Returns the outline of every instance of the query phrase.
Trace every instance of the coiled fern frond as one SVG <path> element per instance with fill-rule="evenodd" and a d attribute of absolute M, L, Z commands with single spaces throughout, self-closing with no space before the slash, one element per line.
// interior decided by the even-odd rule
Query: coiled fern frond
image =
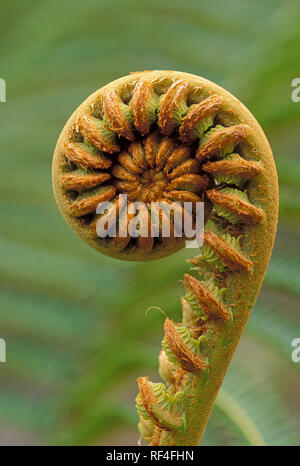
<path fill-rule="evenodd" d="M 220 386 L 259 292 L 271 254 L 277 223 L 278 199 L 277 176 L 270 147 L 258 123 L 239 101 L 218 86 L 202 78 L 184 73 L 169 71 L 154 71 L 133 74 L 113 82 L 89 97 L 75 112 L 67 123 L 59 139 L 55 152 L 53 166 L 54 191 L 62 214 L 77 234 L 92 247 L 110 256 L 127 260 L 149 260 L 169 255 L 184 246 L 184 236 L 179 236 L 176 213 L 185 218 L 189 215 L 185 207 L 186 200 L 195 207 L 198 202 L 204 201 L 207 226 L 204 236 L 203 256 L 191 260 L 196 274 L 186 273 L 183 281 L 187 296 L 182 300 L 183 316 L 182 323 L 176 324 L 167 318 L 164 327 L 163 351 L 160 357 L 160 373 L 168 385 L 154 384 L 145 376 L 138 379 L 140 392 L 137 398 L 141 436 L 152 445 L 199 445 Z M 98 226 L 103 217 L 97 210 L 98 203 L 112 201 L 105 214 L 110 227 L 119 227 L 119 232 L 108 239 L 103 236 L 104 229 Z M 127 195 L 129 202 L 142 202 L 146 206 L 138 222 L 133 211 L 128 214 L 120 194 Z M 142 220 L 152 229 L 156 229 L 158 235 L 133 235 L 130 224 L 134 218 L 139 226 Z M 176 206 L 170 220 L 170 233 L 168 237 L 163 233 L 167 207 L 174 201 Z M 151 208 L 156 201 L 163 202 L 165 207 L 153 218 Z M 125 226 L 125 234 L 120 234 L 120 225 Z"/>

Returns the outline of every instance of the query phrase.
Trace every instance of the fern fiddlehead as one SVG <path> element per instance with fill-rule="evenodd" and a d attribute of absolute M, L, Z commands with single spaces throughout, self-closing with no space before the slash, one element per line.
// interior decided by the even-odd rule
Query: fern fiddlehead
<path fill-rule="evenodd" d="M 53 166 L 54 191 L 61 211 L 68 223 L 83 240 L 102 253 L 126 260 L 142 260 L 155 259 L 173 253 L 184 246 L 183 238 L 176 238 L 174 218 L 170 237 L 165 239 L 161 233 L 163 211 L 158 218 L 158 234 L 156 238 L 129 235 L 100 239 L 95 226 L 99 217 L 96 211 L 97 205 L 104 201 L 112 201 L 111 214 L 122 216 L 122 206 L 117 194 L 127 194 L 129 202 L 140 201 L 149 206 L 152 201 L 177 201 L 179 211 L 184 201 L 197 202 L 204 200 L 207 225 L 201 254 L 190 260 L 194 268 L 184 276 L 185 296 L 182 300 L 183 320 L 177 324 L 167 318 L 164 326 L 165 334 L 159 359 L 160 373 L 167 385 L 151 383 L 147 377 L 138 378 L 139 392 L 137 399 L 141 435 L 150 445 L 198 445 L 200 441 L 220 386 L 248 319 L 262 283 L 273 245 L 277 222 L 278 193 L 276 172 L 270 147 L 259 125 L 246 108 L 230 94 L 209 81 L 190 74 L 168 71 L 155 71 L 133 74 L 115 81 L 89 97 L 71 117 L 61 135 L 56 148 Z M 153 221 L 147 208 L 143 214 L 150 226 Z"/>

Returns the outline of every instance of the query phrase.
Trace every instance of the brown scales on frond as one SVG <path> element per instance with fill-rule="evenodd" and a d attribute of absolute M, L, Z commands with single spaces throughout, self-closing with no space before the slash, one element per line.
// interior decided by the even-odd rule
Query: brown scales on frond
<path fill-rule="evenodd" d="M 240 219 L 240 221 L 245 222 L 249 224 L 254 224 L 258 223 L 262 221 L 264 217 L 263 211 L 250 203 L 243 200 L 233 194 L 227 194 L 222 192 L 215 189 L 206 191 L 206 194 L 209 200 L 213 202 L 213 203 L 226 209 Z"/>
<path fill-rule="evenodd" d="M 199 148 L 196 154 L 196 160 L 200 161 L 218 154 L 224 149 L 228 146 L 232 144 L 235 146 L 239 144 L 242 140 L 246 139 L 249 134 L 250 128 L 246 125 L 241 124 L 232 126 L 221 129 L 216 132 L 211 139 L 206 142 L 203 146 Z"/>
<path fill-rule="evenodd" d="M 191 174 L 184 174 L 179 177 L 175 178 L 170 182 L 168 186 L 168 190 L 172 191 L 177 190 L 190 190 L 191 192 L 198 193 L 203 192 L 207 185 L 208 181 L 205 175 Z"/>
<path fill-rule="evenodd" d="M 128 152 L 121 152 L 118 156 L 118 162 L 125 168 L 129 171 L 136 174 L 140 174 L 143 172 L 142 168 L 138 167 L 132 157 Z"/>
<path fill-rule="evenodd" d="M 223 240 L 209 229 L 207 229 L 204 234 L 204 240 L 220 257 L 225 265 L 232 270 L 236 271 L 243 270 L 249 273 L 253 270 L 253 263 L 244 256 L 234 248 L 229 245 Z"/>
<path fill-rule="evenodd" d="M 139 131 L 142 136 L 144 136 L 150 132 L 152 121 L 149 121 L 149 108 L 148 108 L 150 100 L 155 96 L 153 85 L 152 83 L 143 80 L 139 80 L 134 89 L 132 99 L 132 104 L 134 123 L 135 128 Z"/>
<path fill-rule="evenodd" d="M 204 370 L 208 365 L 197 355 L 190 350 L 187 346 L 182 339 L 180 335 L 177 331 L 176 325 L 171 320 L 167 318 L 165 321 L 164 326 L 165 336 L 169 346 L 182 368 L 184 370 L 192 373 Z"/>
<path fill-rule="evenodd" d="M 111 174 L 116 178 L 122 180 L 133 182 L 137 181 L 138 179 L 137 175 L 131 172 L 123 166 L 118 164 L 117 164 L 113 166 L 111 170 Z"/>
<path fill-rule="evenodd" d="M 83 168 L 103 169 L 107 169 L 112 165 L 112 161 L 105 156 L 106 155 L 90 152 L 83 148 L 83 144 L 77 143 L 73 143 L 69 142 L 64 145 L 65 152 L 65 156 L 67 160 L 76 164 Z"/>
<path fill-rule="evenodd" d="M 205 172 L 213 175 L 218 174 L 223 174 L 227 175 L 240 176 L 246 179 L 256 177 L 262 172 L 263 168 L 261 163 L 252 161 L 247 161 L 238 155 L 232 160 L 221 160 L 212 162 L 208 162 L 201 166 Z"/>
<path fill-rule="evenodd" d="M 162 133 L 168 136 L 172 133 L 176 123 L 174 121 L 174 115 L 176 111 L 180 106 L 183 100 L 185 100 L 188 94 L 189 87 L 187 82 L 184 80 L 180 80 L 173 83 L 170 87 L 164 97 L 161 103 L 159 116 L 158 119 L 158 125 Z"/>
<path fill-rule="evenodd" d="M 166 411 L 164 422 L 160 419 L 157 413 L 162 410 L 159 408 L 157 400 L 154 394 L 148 377 L 139 377 L 137 380 L 140 393 L 143 405 L 148 414 L 150 415 L 156 426 L 165 431 L 169 431 L 171 430 L 170 426 L 166 425 L 168 422 L 169 415 Z M 180 421 L 176 422 L 177 421 L 170 416 L 170 422 L 174 423 L 179 429 L 180 425 Z"/>
<path fill-rule="evenodd" d="M 222 99 L 216 96 L 210 96 L 203 101 L 193 107 L 184 118 L 182 123 L 179 129 L 180 139 L 184 142 L 188 143 L 195 140 L 200 136 L 196 134 L 196 127 L 204 121 L 209 117 L 214 118 L 218 112 L 222 107 L 223 103 Z"/>
<path fill-rule="evenodd" d="M 174 167 L 172 171 L 168 173 L 167 174 L 167 175 L 169 179 L 173 179 L 184 174 L 189 174 L 196 173 L 196 174 L 200 172 L 200 164 L 195 159 L 191 158 L 182 163 L 178 166 Z"/>
<path fill-rule="evenodd" d="M 122 107 L 125 107 L 125 105 L 122 101 L 120 96 L 118 92 L 114 89 L 104 94 L 102 103 L 103 107 L 103 112 L 105 117 L 109 124 L 104 126 L 108 129 L 131 141 L 135 140 L 134 139 L 134 135 L 132 130 L 131 123 L 125 118 Z"/>
<path fill-rule="evenodd" d="M 185 162 L 190 159 L 191 159 L 192 153 L 192 152 L 189 146 L 182 145 L 177 148 L 174 151 L 169 157 L 165 164 L 164 171 L 167 175 L 174 169 L 179 165 Z"/>
<path fill-rule="evenodd" d="M 192 292 L 198 301 L 201 308 L 206 315 L 211 319 L 219 318 L 225 320 L 229 320 L 231 316 L 230 312 L 223 306 L 203 284 L 189 274 L 184 274 L 184 286 Z"/>
<path fill-rule="evenodd" d="M 152 133 L 144 140 L 144 148 L 146 156 L 146 160 L 148 165 L 151 169 L 155 167 L 156 157 L 158 151 L 159 145 L 159 136 L 157 131 L 156 131 Z"/>
<path fill-rule="evenodd" d="M 146 158 L 144 149 L 141 144 L 137 142 L 132 142 L 128 147 L 128 151 L 131 155 L 134 161 L 135 165 L 144 170 L 147 168 Z"/>
<path fill-rule="evenodd" d="M 109 131 L 105 129 L 103 121 L 100 120 L 92 116 L 89 116 L 85 114 L 78 115 L 78 120 L 77 122 L 80 132 L 86 141 L 100 150 L 109 153 L 119 152 L 120 149 L 118 145 L 112 142 L 112 138 L 107 137 L 106 133 Z"/>
<path fill-rule="evenodd" d="M 99 203 L 108 201 L 112 199 L 116 193 L 116 189 L 112 186 L 107 186 L 100 192 L 74 201 L 69 203 L 69 211 L 70 215 L 75 216 L 81 216 L 89 214 L 95 212 L 96 209 Z"/>
<path fill-rule="evenodd" d="M 139 392 L 141 396 L 143 405 L 148 414 L 149 414 L 154 421 L 157 426 L 164 430 L 170 430 L 165 427 L 161 425 L 159 420 L 156 416 L 154 412 L 153 408 L 156 404 L 157 403 L 151 387 L 149 381 L 149 377 L 138 377 L 137 381 L 138 383 Z"/>
<path fill-rule="evenodd" d="M 161 142 L 161 143 L 158 150 L 156 158 L 156 170 L 158 171 L 162 169 L 165 165 L 169 157 L 173 152 L 175 149 L 175 142 L 170 138 L 165 137 Z"/>
<path fill-rule="evenodd" d="M 134 181 L 122 180 L 116 180 L 115 182 L 114 180 L 114 185 L 117 189 L 117 190 L 122 192 L 124 194 L 130 194 L 128 193 L 135 192 L 139 187 L 139 182 L 138 180 Z"/>
<path fill-rule="evenodd" d="M 201 197 L 200 197 L 196 194 L 190 191 L 180 190 L 172 190 L 170 191 L 165 193 L 164 196 L 170 200 L 182 202 L 202 202 Z"/>
<path fill-rule="evenodd" d="M 61 183 L 63 188 L 67 190 L 75 190 L 79 191 L 84 190 L 95 187 L 102 184 L 111 178 L 110 174 L 106 173 L 84 174 L 78 174 L 68 173 L 61 176 Z"/>

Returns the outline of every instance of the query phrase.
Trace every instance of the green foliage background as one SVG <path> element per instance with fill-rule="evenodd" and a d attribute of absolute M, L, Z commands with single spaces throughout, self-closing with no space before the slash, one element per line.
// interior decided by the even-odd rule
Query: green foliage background
<path fill-rule="evenodd" d="M 299 373 L 300 365 L 291 361 L 291 340 L 300 336 L 299 312 L 300 280 L 300 175 L 299 142 L 300 105 L 291 101 L 291 80 L 300 75 L 300 3 L 292 0 L 218 0 L 159 0 L 11 0 L 1 5 L 1 76 L 7 82 L 7 102 L 0 106 L 1 156 L 0 209 L 0 336 L 7 341 L 7 364 L 0 364 L 0 444 L 80 444 L 135 445 L 137 440 L 135 407 L 136 375 L 150 375 L 157 382 L 157 360 L 162 334 L 163 316 L 158 312 L 143 313 L 151 305 L 158 305 L 174 320 L 180 316 L 179 296 L 182 291 L 180 280 L 187 266 L 184 260 L 192 255 L 190 249 L 154 263 L 139 264 L 119 262 L 99 255 L 81 242 L 68 228 L 58 212 L 51 189 L 51 158 L 60 130 L 71 113 L 89 94 L 106 83 L 131 71 L 149 69 L 175 69 L 202 75 L 228 89 L 246 104 L 261 124 L 270 140 L 278 167 L 281 198 L 279 231 L 273 256 L 260 297 L 224 384 L 224 390 L 213 412 L 204 441 L 207 445 L 246 445 L 255 443 L 251 429 L 268 444 L 300 444 L 300 410 Z"/>

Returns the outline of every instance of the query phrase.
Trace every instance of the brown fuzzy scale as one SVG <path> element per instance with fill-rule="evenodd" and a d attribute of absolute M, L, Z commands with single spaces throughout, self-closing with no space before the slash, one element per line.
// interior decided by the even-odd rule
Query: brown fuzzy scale
<path fill-rule="evenodd" d="M 115 182 L 114 180 L 114 185 L 117 189 L 119 191 L 126 194 L 127 193 L 133 192 L 137 190 L 140 186 L 139 185 L 139 181 L 137 180 L 133 182 L 134 181 L 122 180 L 116 180 Z"/>
<path fill-rule="evenodd" d="M 134 161 L 135 165 L 136 165 L 143 170 L 147 168 L 146 158 L 144 149 L 141 145 L 140 143 L 134 142 L 129 145 L 128 150 L 132 157 Z"/>
<path fill-rule="evenodd" d="M 238 198 L 237 196 L 221 192 L 215 189 L 213 189 L 206 192 L 208 199 L 215 204 L 220 206 L 226 209 L 232 213 L 237 217 L 243 222 L 250 224 L 254 224 L 259 223 L 264 219 L 264 214 L 262 210 L 247 202 Z"/>
<path fill-rule="evenodd" d="M 116 165 L 113 166 L 111 170 L 111 174 L 116 178 L 130 182 L 136 182 L 138 179 L 137 175 L 131 172 L 124 167 L 124 166 L 116 164 Z"/>
<path fill-rule="evenodd" d="M 249 179 L 260 175 L 263 169 L 261 163 L 256 162 L 252 161 L 247 161 L 242 158 L 237 156 L 234 160 L 223 160 L 211 162 L 208 162 L 202 165 L 202 169 L 207 173 L 214 175 L 220 174 L 245 177 L 245 179 Z"/>
<path fill-rule="evenodd" d="M 188 94 L 189 88 L 188 83 L 183 80 L 179 80 L 174 83 L 169 89 L 165 95 L 161 103 L 159 116 L 158 121 L 158 125 L 161 131 L 164 135 L 169 136 L 172 132 L 175 126 L 174 119 L 174 115 L 183 100 L 185 100 Z"/>
<path fill-rule="evenodd" d="M 110 174 L 106 173 L 92 174 L 77 174 L 69 173 L 61 176 L 61 184 L 64 189 L 69 190 L 75 190 L 80 191 L 95 187 L 102 184 L 111 178 Z"/>
<path fill-rule="evenodd" d="M 64 146 L 65 152 L 65 156 L 67 160 L 76 164 L 83 168 L 106 169 L 110 167 L 113 162 L 108 158 L 102 154 L 94 154 L 82 148 L 82 144 L 74 143 L 65 143 Z"/>
<path fill-rule="evenodd" d="M 177 190 L 188 190 L 188 189 L 193 192 L 198 193 L 202 191 L 207 187 L 208 181 L 206 177 L 201 175 L 195 174 L 185 174 L 174 179 L 169 183 L 168 188 L 170 191 Z"/>
<path fill-rule="evenodd" d="M 197 139 L 197 135 L 195 133 L 198 124 L 202 122 L 209 117 L 215 117 L 218 111 L 222 108 L 223 102 L 219 97 L 215 96 L 210 96 L 203 101 L 196 105 L 188 113 L 184 118 L 182 123 L 179 129 L 179 133 L 181 141 L 185 143 L 188 143 Z"/>
<path fill-rule="evenodd" d="M 181 337 L 177 330 L 176 326 L 174 322 L 167 318 L 164 324 L 165 337 L 172 352 L 184 371 L 187 371 L 192 373 L 204 370 L 208 365 L 198 356 L 191 351 L 184 342 Z"/>
<path fill-rule="evenodd" d="M 102 122 L 96 118 L 89 116 L 85 114 L 81 114 L 78 118 L 77 124 L 80 131 L 82 135 L 86 141 L 100 150 L 109 153 L 119 152 L 119 146 L 111 142 L 112 141 L 105 136 L 103 131 L 101 128 Z"/>
<path fill-rule="evenodd" d="M 150 132 L 151 124 L 148 119 L 148 107 L 149 101 L 153 98 L 154 92 L 152 83 L 142 80 L 140 80 L 135 86 L 132 98 L 132 104 L 134 123 L 135 128 L 139 131 L 142 136 L 144 136 Z"/>
<path fill-rule="evenodd" d="M 135 202 L 138 199 L 140 199 L 142 192 L 142 187 L 140 184 L 135 190 L 130 192 L 128 195 L 128 200 L 131 201 Z"/>
<path fill-rule="evenodd" d="M 140 393 L 144 407 L 153 420 L 156 426 L 165 431 L 169 431 L 172 429 L 180 429 L 181 425 L 181 421 L 178 417 L 178 420 L 173 416 L 164 410 L 159 407 L 151 386 L 148 377 L 139 377 L 137 380 Z M 160 415 L 159 417 L 158 412 Z"/>
<path fill-rule="evenodd" d="M 124 105 L 117 91 L 115 89 L 108 92 L 104 95 L 102 103 L 103 107 L 103 112 L 105 116 L 109 123 L 108 129 L 131 141 L 135 140 L 134 139 L 134 135 L 132 131 L 131 125 L 125 118 L 122 112 L 122 105 Z"/>
<path fill-rule="evenodd" d="M 223 240 L 209 229 L 207 229 L 204 234 L 204 242 L 208 244 L 218 254 L 225 265 L 232 270 L 235 271 L 245 270 L 247 273 L 251 273 L 253 268 L 253 263 L 245 257 L 239 252 L 235 249 L 230 246 Z"/>
<path fill-rule="evenodd" d="M 249 136 L 249 132 L 250 128 L 245 125 L 241 124 L 222 129 L 217 132 L 213 136 L 207 143 L 203 146 L 199 148 L 196 154 L 196 160 L 200 161 L 218 154 L 227 146 L 231 144 L 237 145 Z"/>
<path fill-rule="evenodd" d="M 174 169 L 180 164 L 187 161 L 187 160 L 191 158 L 191 149 L 187 146 L 179 146 L 169 157 L 166 163 L 164 168 L 164 172 L 168 175 L 170 171 Z"/>
<path fill-rule="evenodd" d="M 173 179 L 184 174 L 199 173 L 200 169 L 200 164 L 196 160 L 192 158 L 182 163 L 173 169 L 171 172 L 167 173 L 168 178 L 172 180 Z"/>
<path fill-rule="evenodd" d="M 155 162 L 157 171 L 161 170 L 165 165 L 168 159 L 173 152 L 175 148 L 175 144 L 171 138 L 164 138 L 161 143 L 158 150 Z"/>
<path fill-rule="evenodd" d="M 158 150 L 158 145 L 159 143 L 158 138 L 158 134 L 157 132 L 153 132 L 145 139 L 144 146 L 145 151 L 146 155 L 146 159 L 147 163 L 150 168 L 154 168 L 155 166 L 156 161 L 156 157 Z"/>
<path fill-rule="evenodd" d="M 153 408 L 153 407 L 156 403 L 156 402 L 148 377 L 140 377 L 137 379 L 140 395 L 141 393 L 142 400 L 144 407 L 148 413 L 153 419 L 156 425 L 157 425 L 161 428 L 164 429 L 164 427 L 160 425 L 159 419 L 157 419 L 154 413 Z"/>
<path fill-rule="evenodd" d="M 202 202 L 202 199 L 196 194 L 190 191 L 178 190 L 172 190 L 164 194 L 165 197 L 169 199 L 174 201 L 185 202 Z"/>
<path fill-rule="evenodd" d="M 118 162 L 126 169 L 131 172 L 136 174 L 140 174 L 143 172 L 142 168 L 138 167 L 134 161 L 134 160 L 130 154 L 125 152 L 121 152 L 118 156 Z"/>
<path fill-rule="evenodd" d="M 200 306 L 205 314 L 211 319 L 219 318 L 225 320 L 230 320 L 230 313 L 212 294 L 202 283 L 190 275 L 185 273 L 184 278 L 184 286 L 192 292 L 195 296 L 198 301 Z"/>
<path fill-rule="evenodd" d="M 95 212 L 96 209 L 99 203 L 111 200 L 115 196 L 116 192 L 115 188 L 112 186 L 107 186 L 106 190 L 98 194 L 94 195 L 78 200 L 76 200 L 69 205 L 69 211 L 70 215 L 75 216 L 81 216 L 89 214 Z"/>

